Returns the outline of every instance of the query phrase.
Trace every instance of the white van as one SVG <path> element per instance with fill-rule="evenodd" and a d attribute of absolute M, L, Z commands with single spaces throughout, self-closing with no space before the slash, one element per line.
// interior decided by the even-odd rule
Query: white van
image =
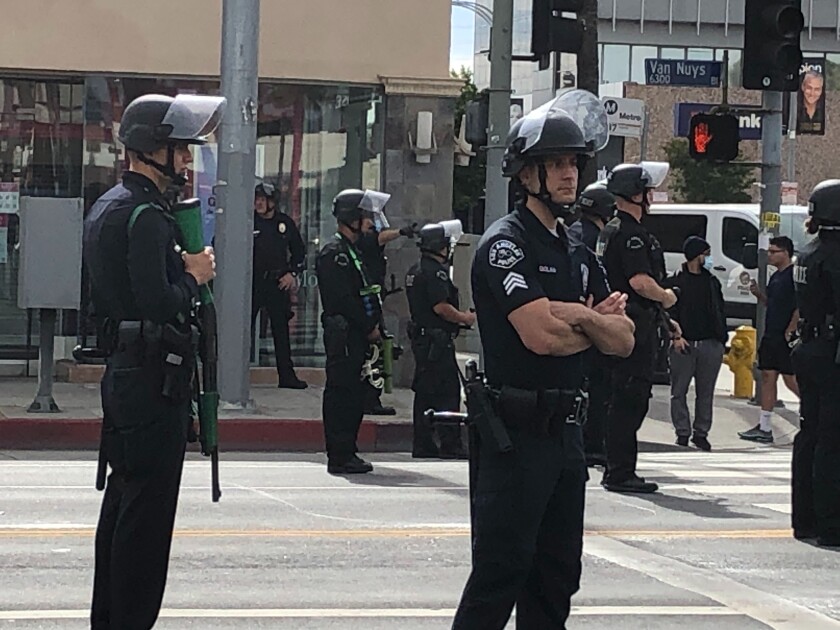
<path fill-rule="evenodd" d="M 757 279 L 758 270 L 754 267 L 748 269 L 743 265 L 751 256 L 744 254 L 745 244 L 757 244 L 759 229 L 759 204 L 654 204 L 643 224 L 658 238 L 665 252 L 666 265 L 669 275 L 678 271 L 685 260 L 681 249 L 687 236 L 696 235 L 704 238 L 711 244 L 712 271 L 722 283 L 727 323 L 755 322 L 756 300 L 749 292 L 750 279 Z M 798 253 L 810 239 L 804 226 L 807 215 L 807 206 L 781 206 L 780 234 L 791 238 Z"/>

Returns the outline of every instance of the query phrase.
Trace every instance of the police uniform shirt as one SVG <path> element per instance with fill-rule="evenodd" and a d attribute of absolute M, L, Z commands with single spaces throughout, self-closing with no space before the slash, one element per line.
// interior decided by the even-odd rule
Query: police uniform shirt
<path fill-rule="evenodd" d="M 612 235 L 604 253 L 604 265 L 606 269 L 609 283 L 613 290 L 628 294 L 628 304 L 650 309 L 655 307 L 656 303 L 641 296 L 630 285 L 630 278 L 640 274 L 647 274 L 660 283 L 665 279 L 665 268 L 664 255 L 657 239 L 651 234 L 629 213 L 619 211 L 616 216 L 620 222 L 619 230 Z M 633 317 L 632 307 L 627 314 Z"/>
<path fill-rule="evenodd" d="M 485 374 L 492 387 L 505 385 L 530 390 L 561 388 L 573 389 L 581 386 L 583 377 L 583 353 L 567 357 L 537 355 L 526 348 L 508 318 L 510 313 L 531 302 L 544 298 L 554 301 L 583 302 L 591 294 L 598 303 L 610 293 L 602 269 L 591 251 L 561 227 L 557 236 L 548 230 L 531 211 L 523 206 L 518 206 L 513 212 L 494 223 L 481 239 L 472 267 L 472 289 L 485 359 Z"/>
<path fill-rule="evenodd" d="M 458 331 L 458 324 L 446 321 L 434 312 L 434 307 L 438 304 L 446 302 L 456 309 L 460 307 L 459 293 L 449 276 L 448 265 L 441 263 L 427 255 L 423 255 L 420 261 L 411 268 L 406 277 L 406 286 L 412 322 L 425 329 L 435 328 L 453 332 Z"/>
<path fill-rule="evenodd" d="M 361 274 L 354 263 L 353 253 L 359 259 L 359 252 L 350 250 L 353 246 L 342 236 L 336 236 L 321 249 L 316 260 L 316 271 L 324 316 L 341 315 L 347 320 L 351 328 L 366 334 L 371 333 L 379 322 L 379 311 L 377 310 L 369 315 L 366 310 L 361 292 L 367 283 L 363 264 Z"/>
<path fill-rule="evenodd" d="M 355 246 L 360 253 L 371 282 L 375 284 L 383 285 L 385 281 L 387 263 L 387 259 L 384 253 L 384 246 L 379 243 L 379 232 L 374 230 L 360 234 Z"/>
<path fill-rule="evenodd" d="M 796 297 L 801 319 L 809 326 L 821 326 L 827 323 L 828 316 L 833 316 L 836 320 L 840 311 L 840 234 L 825 237 L 821 235 L 809 243 L 798 257 L 793 273 L 796 290 Z"/>
<path fill-rule="evenodd" d="M 284 274 L 288 272 L 298 272 L 303 268 L 305 256 L 305 247 L 299 231 L 294 221 L 287 215 L 276 210 L 272 218 L 266 218 L 255 212 L 254 221 L 253 264 L 256 277 L 272 270 Z"/>
<path fill-rule="evenodd" d="M 594 252 L 596 249 L 597 241 L 601 231 L 599 227 L 593 222 L 585 218 L 581 218 L 572 225 L 569 229 L 570 233 L 574 235 L 577 239 L 582 241 L 586 246 Z"/>
<path fill-rule="evenodd" d="M 108 318 L 113 321 L 146 319 L 161 324 L 173 321 L 180 315 L 188 314 L 198 293 L 198 286 L 194 277 L 186 272 L 177 244 L 182 235 L 170 212 L 169 203 L 151 180 L 138 173 L 128 171 L 123 174 L 122 182 L 107 192 L 95 203 L 85 220 L 84 233 L 84 259 L 92 281 L 92 295 L 97 318 Z M 150 204 L 139 213 L 129 230 L 129 220 L 137 207 Z"/>

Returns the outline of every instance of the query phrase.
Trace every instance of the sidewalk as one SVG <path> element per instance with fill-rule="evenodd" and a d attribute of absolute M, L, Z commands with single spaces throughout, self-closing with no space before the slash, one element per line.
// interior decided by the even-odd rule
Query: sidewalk
<path fill-rule="evenodd" d="M 37 390 L 37 379 L 9 378 L 0 380 L 0 449 L 96 449 L 102 416 L 98 384 L 55 383 L 54 397 L 62 413 L 34 414 L 26 412 Z M 255 406 L 248 410 L 220 408 L 220 443 L 226 451 L 323 451 L 323 427 L 321 421 L 322 387 L 313 386 L 303 391 L 281 389 L 268 385 L 256 385 L 250 390 Z M 408 451 L 411 447 L 412 428 L 411 423 L 413 391 L 398 388 L 393 394 L 383 396 L 383 403 L 396 407 L 397 415 L 392 417 L 366 416 L 359 435 L 359 446 L 362 451 Z M 733 376 L 724 365 L 718 380 L 713 427 L 709 438 L 716 450 L 751 450 L 768 447 L 740 440 L 736 433 L 756 425 L 758 408 L 730 397 Z M 642 450 L 675 450 L 673 429 L 670 420 L 669 388 L 657 385 L 651 403 L 649 415 L 639 435 Z M 780 386 L 780 397 L 787 406 L 774 414 L 773 425 L 776 442 L 771 448 L 789 446 L 798 427 L 798 405 L 794 395 Z"/>

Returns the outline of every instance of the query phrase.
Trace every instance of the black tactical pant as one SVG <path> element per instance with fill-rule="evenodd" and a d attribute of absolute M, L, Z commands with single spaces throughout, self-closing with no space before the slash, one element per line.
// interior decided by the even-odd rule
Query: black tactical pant
<path fill-rule="evenodd" d="M 587 414 L 587 420 L 583 430 L 585 452 L 587 456 L 597 455 L 603 457 L 605 453 L 606 426 L 608 417 L 610 398 L 610 373 L 607 367 L 605 358 L 598 356 L 597 362 L 590 370 L 588 375 L 589 381 L 589 404 Z"/>
<path fill-rule="evenodd" d="M 412 388 L 415 393 L 413 408 L 413 443 L 412 452 L 415 456 L 462 455 L 465 451 L 462 441 L 460 426 L 440 424 L 433 428 L 424 415 L 427 410 L 432 409 L 436 411 L 456 411 L 460 409 L 461 389 L 455 350 L 453 346 L 447 349 L 443 357 L 434 362 L 428 360 L 428 353 L 415 343 L 413 347 L 416 363 Z M 439 448 L 434 438 L 436 432 L 440 443 Z"/>
<path fill-rule="evenodd" d="M 268 314 L 274 343 L 276 364 L 279 380 L 283 382 L 297 380 L 291 357 L 289 322 L 293 315 L 291 307 L 291 298 L 289 291 L 278 288 L 276 280 L 255 278 L 252 296 L 251 327 L 252 331 L 260 308 L 265 308 Z"/>
<path fill-rule="evenodd" d="M 147 630 L 153 627 L 158 616 L 165 588 L 173 529 L 182 472 L 188 420 L 188 404 L 172 405 L 160 396 L 161 375 L 152 370 L 137 368 L 119 371 L 108 367 L 102 382 L 104 419 L 103 448 L 113 471 L 108 478 L 95 538 L 95 569 L 91 621 L 92 630 Z"/>
<path fill-rule="evenodd" d="M 643 315 L 633 320 L 636 325 L 634 350 L 630 357 L 614 361 L 610 383 L 611 393 L 606 428 L 607 469 L 605 473 L 605 479 L 612 483 L 621 483 L 635 477 L 638 452 L 637 434 L 642 425 L 648 411 L 652 390 L 653 369 L 658 348 L 658 332 L 652 315 Z"/>
<path fill-rule="evenodd" d="M 819 340 L 801 344 L 794 353 L 793 362 L 801 394 L 801 428 L 794 442 L 792 473 L 792 527 L 799 532 L 809 532 L 834 540 L 840 540 L 840 419 L 840 368 L 834 362 L 834 345 L 827 344 L 821 349 Z"/>
<path fill-rule="evenodd" d="M 474 522 L 473 566 L 452 626 L 453 630 L 503 630 L 516 604 L 518 630 L 563 630 L 570 611 L 572 595 L 579 589 L 583 535 L 584 498 L 587 475 L 583 451 L 581 427 L 573 424 L 560 424 L 548 435 L 509 429 L 514 452 L 500 454 L 481 444 L 469 456 L 479 458 L 473 509 Z"/>
<path fill-rule="evenodd" d="M 347 334 L 345 344 L 332 345 L 330 338 L 333 332 L 325 329 L 326 367 L 326 381 L 322 407 L 327 455 L 331 463 L 342 464 L 352 459 L 358 451 L 356 442 L 363 415 L 365 390 L 361 374 L 369 345 L 363 333 L 351 329 Z"/>

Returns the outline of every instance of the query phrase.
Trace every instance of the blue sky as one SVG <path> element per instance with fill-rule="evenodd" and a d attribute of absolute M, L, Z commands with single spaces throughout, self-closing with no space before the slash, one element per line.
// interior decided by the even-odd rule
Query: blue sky
<path fill-rule="evenodd" d="M 452 7 L 451 34 L 450 67 L 458 69 L 463 65 L 469 68 L 473 67 L 474 26 L 475 14 L 471 11 L 467 9 L 456 7 Z"/>

